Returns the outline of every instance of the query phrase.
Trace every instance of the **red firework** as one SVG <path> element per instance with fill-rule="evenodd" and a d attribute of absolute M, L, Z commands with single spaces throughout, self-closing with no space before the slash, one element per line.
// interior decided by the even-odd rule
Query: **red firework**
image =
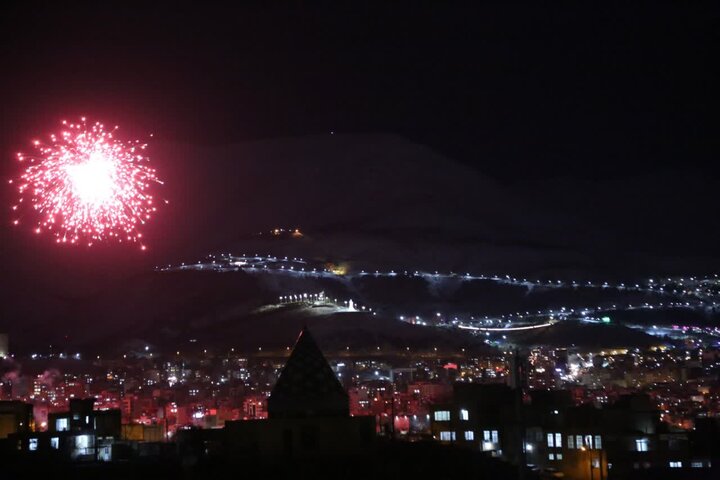
<path fill-rule="evenodd" d="M 12 207 L 15 212 L 23 205 L 29 203 L 37 216 L 35 232 L 51 231 L 58 243 L 67 242 L 73 244 L 86 243 L 90 246 L 96 241 L 140 242 L 141 249 L 145 250 L 140 230 L 157 209 L 150 191 L 152 184 L 161 183 L 145 154 L 146 144 L 136 141 L 124 142 L 115 138 L 114 133 L 118 127 L 107 132 L 99 121 L 89 127 L 83 117 L 80 123 L 72 124 L 63 121 L 64 130 L 58 135 L 50 135 L 50 143 L 32 142 L 39 153 L 36 157 L 18 153 L 19 162 L 30 163 L 19 178 L 18 184 L 19 202 Z"/>

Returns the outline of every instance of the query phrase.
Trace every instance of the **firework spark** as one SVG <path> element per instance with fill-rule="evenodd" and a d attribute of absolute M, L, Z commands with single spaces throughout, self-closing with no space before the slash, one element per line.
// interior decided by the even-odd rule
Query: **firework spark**
<path fill-rule="evenodd" d="M 117 127 L 109 131 L 99 122 L 89 126 L 84 118 L 77 124 L 63 122 L 63 130 L 59 136 L 50 135 L 50 143 L 33 142 L 39 155 L 31 156 L 19 153 L 18 160 L 29 164 L 19 178 L 17 190 L 19 194 L 18 203 L 12 207 L 15 212 L 28 203 L 38 216 L 35 232 L 39 234 L 45 231 L 52 233 L 58 243 L 85 244 L 90 245 L 97 241 L 138 242 L 145 251 L 140 230 L 157 209 L 150 191 L 152 184 L 161 183 L 145 154 L 146 145 L 138 141 L 124 142 L 113 137 Z M 17 218 L 13 223 L 20 224 Z"/>

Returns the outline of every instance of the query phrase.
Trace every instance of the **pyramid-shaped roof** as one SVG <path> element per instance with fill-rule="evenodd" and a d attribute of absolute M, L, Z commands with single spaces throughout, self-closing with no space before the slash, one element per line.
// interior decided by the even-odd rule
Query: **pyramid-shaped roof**
<path fill-rule="evenodd" d="M 349 403 L 348 396 L 307 328 L 303 328 L 288 360 L 275 385 L 268 400 L 268 414 L 270 418 L 292 418 L 349 416 Z"/>

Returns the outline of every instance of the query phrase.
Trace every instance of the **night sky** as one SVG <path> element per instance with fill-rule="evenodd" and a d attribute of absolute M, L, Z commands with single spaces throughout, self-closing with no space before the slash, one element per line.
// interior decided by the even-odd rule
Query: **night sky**
<path fill-rule="evenodd" d="M 627 190 L 638 184 L 631 197 L 661 210 L 667 219 L 688 219 L 694 240 L 685 245 L 683 222 L 661 228 L 656 238 L 639 239 L 682 253 L 698 248 L 713 256 L 718 239 L 715 165 L 718 155 L 720 12 L 717 2 L 652 2 L 645 5 L 529 2 L 526 6 L 499 2 L 361 2 L 352 9 L 329 2 L 294 2 L 271 8 L 262 1 L 232 8 L 179 2 L 40 4 L 6 1 L 0 8 L 1 175 L 6 179 L 19 172 L 13 155 L 37 135 L 55 130 L 59 121 L 84 115 L 120 125 L 127 136 L 141 137 L 152 131 L 159 142 L 207 146 L 308 135 L 378 133 L 398 135 L 460 162 L 516 191 L 536 195 L 546 185 L 575 185 L 574 195 L 586 185 L 608 185 L 608 197 L 618 182 Z M 12 191 L 5 187 L 1 198 L 9 213 L 3 216 L 1 259 L 6 268 L 3 282 L 53 284 L 62 274 L 46 270 L 81 265 L 94 270 L 117 263 L 118 250 L 100 247 L 93 252 L 62 250 L 9 227 Z M 627 207 L 626 199 L 592 209 L 597 217 L 611 217 Z M 559 208 L 572 209 L 563 187 L 552 193 Z M 122 265 L 148 263 L 124 249 Z M 189 227 L 181 232 L 187 245 L 199 234 Z M 618 224 L 644 231 L 631 215 Z M 210 183 L 198 187 L 209 195 L 221 186 Z M 169 159 L 158 159 L 162 168 L 173 169 Z"/>
<path fill-rule="evenodd" d="M 123 127 L 155 132 L 162 139 L 212 143 L 328 132 L 394 132 L 436 149 L 502 179 L 533 176 L 620 176 L 654 169 L 707 168 L 718 152 L 717 113 L 719 10 L 714 2 L 654 2 L 645 6 L 554 6 L 533 2 L 524 7 L 498 2 L 419 2 L 421 6 L 365 2 L 353 10 L 332 5 L 333 1 L 269 8 L 262 2 L 236 9 L 155 2 L 134 9 L 126 3 L 36 6 L 26 1 L 3 6 L 1 30 L 4 151 L 13 151 L 31 136 L 54 126 L 58 118 L 82 113 L 122 122 Z"/>

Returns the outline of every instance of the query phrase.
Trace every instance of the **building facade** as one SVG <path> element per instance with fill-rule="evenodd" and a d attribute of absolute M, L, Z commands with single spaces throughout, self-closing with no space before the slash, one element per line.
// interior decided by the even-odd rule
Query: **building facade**
<path fill-rule="evenodd" d="M 491 456 L 499 457 L 514 463 L 523 462 L 540 472 L 575 479 L 631 478 L 643 471 L 661 472 L 678 477 L 682 471 L 691 476 L 704 474 L 713 467 L 712 458 L 691 448 L 687 431 L 671 428 L 660 420 L 660 412 L 646 395 L 629 395 L 608 406 L 597 408 L 592 405 L 573 406 L 568 391 L 532 391 L 525 399 L 519 399 L 516 390 L 503 385 L 456 384 L 453 402 L 436 405 L 431 412 L 431 429 L 435 440 L 485 452 Z"/>

